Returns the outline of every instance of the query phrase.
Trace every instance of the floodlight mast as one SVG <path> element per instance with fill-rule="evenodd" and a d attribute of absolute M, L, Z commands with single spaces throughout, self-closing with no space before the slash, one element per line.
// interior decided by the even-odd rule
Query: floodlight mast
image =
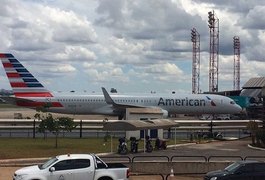
<path fill-rule="evenodd" d="M 218 92 L 218 84 L 219 66 L 219 20 L 216 16 L 214 12 L 215 11 L 212 11 L 208 12 L 208 25 L 210 33 L 210 47 L 209 70 L 209 92 Z"/>
<path fill-rule="evenodd" d="M 197 94 L 199 93 L 200 85 L 199 83 L 200 79 L 200 35 L 194 27 L 192 30 L 191 28 L 191 37 L 193 53 L 192 60 L 192 92 L 193 94 Z"/>
<path fill-rule="evenodd" d="M 234 36 L 233 38 L 234 44 L 234 71 L 234 75 L 233 86 L 234 90 L 240 90 L 240 38 L 238 36 Z"/>

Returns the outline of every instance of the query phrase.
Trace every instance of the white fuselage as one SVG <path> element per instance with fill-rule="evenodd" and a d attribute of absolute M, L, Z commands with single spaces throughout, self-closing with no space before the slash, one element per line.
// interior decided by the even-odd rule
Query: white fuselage
<path fill-rule="evenodd" d="M 239 105 L 235 104 L 233 100 L 227 97 L 217 95 L 203 94 L 191 94 L 187 95 L 167 94 L 156 94 L 134 95 L 129 95 L 111 94 L 111 97 L 115 103 L 121 104 L 125 106 L 150 107 L 156 107 L 166 111 L 170 114 L 232 114 L 237 113 L 241 111 L 241 107 Z M 111 104 L 107 104 L 103 95 L 60 95 L 60 94 L 53 97 L 45 98 L 29 98 L 29 99 L 40 102 L 56 102 L 61 104 L 63 106 L 57 107 L 49 107 L 47 110 L 51 112 L 71 114 L 92 114 L 115 115 L 120 115 L 114 108 Z"/>

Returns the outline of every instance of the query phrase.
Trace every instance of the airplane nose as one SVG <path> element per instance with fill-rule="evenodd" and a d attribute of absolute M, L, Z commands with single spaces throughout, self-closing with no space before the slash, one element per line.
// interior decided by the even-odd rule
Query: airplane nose
<path fill-rule="evenodd" d="M 242 112 L 243 109 L 242 108 L 240 105 L 236 104 L 235 106 L 237 106 L 235 108 L 237 112 L 238 113 Z"/>

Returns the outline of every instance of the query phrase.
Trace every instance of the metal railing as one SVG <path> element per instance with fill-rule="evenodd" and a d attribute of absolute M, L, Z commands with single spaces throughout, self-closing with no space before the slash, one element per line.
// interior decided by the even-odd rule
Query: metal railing
<path fill-rule="evenodd" d="M 175 155 L 170 157 L 165 155 L 159 156 L 150 156 L 152 155 L 144 156 L 140 156 L 142 155 L 137 156 L 137 155 L 132 157 L 123 155 L 124 156 L 99 156 L 107 162 L 114 162 L 112 161 L 108 161 L 108 159 L 115 159 L 115 161 L 120 161 L 121 163 L 121 159 L 126 159 L 126 161 L 127 162 L 130 163 L 141 162 L 145 162 L 150 159 L 150 160 L 158 162 L 203 162 L 218 162 L 229 161 L 233 162 L 238 160 L 242 161 L 249 160 L 258 160 L 265 159 L 265 156 L 244 156 L 246 157 L 238 156 L 208 156 L 210 157 L 204 156 L 175 156 Z M 181 158 L 180 160 L 176 161 L 173 159 L 177 159 L 175 158 Z M 198 161 L 198 157 L 199 159 L 201 161 Z"/>
<path fill-rule="evenodd" d="M 155 155 L 157 156 L 135 156 L 132 158 L 132 162 L 144 162 L 148 161 L 148 162 L 156 160 L 156 161 L 163 162 L 170 162 L 170 158 L 168 156 L 164 156 L 164 155 L 159 156 Z M 137 161 L 138 158 L 142 159 Z"/>
<path fill-rule="evenodd" d="M 185 130 L 189 134 L 195 131 L 208 131 L 211 129 L 215 131 L 224 130 L 245 130 L 247 124 L 250 120 L 239 120 L 219 121 L 215 120 L 211 121 L 199 120 L 179 120 L 175 121 L 179 124 L 179 128 L 173 128 L 171 131 L 171 136 L 177 135 L 173 131 L 181 132 Z M 12 138 L 12 133 L 23 133 L 27 132 L 28 136 L 32 136 L 35 137 L 38 127 L 41 121 L 33 119 L 0 119 L 0 133 L 8 133 Z M 73 130 L 71 135 L 75 134 L 75 136 L 82 138 L 87 132 L 96 131 L 99 133 L 106 133 L 107 131 L 102 131 L 104 120 L 73 120 L 77 124 L 76 129 Z M 119 121 L 117 120 L 107 120 L 110 122 Z M 123 131 L 116 131 L 113 133 L 119 133 Z M 262 121 L 254 120 L 259 123 Z M 211 126 L 210 127 L 209 122 L 211 122 Z M 238 135 L 240 138 L 240 133 Z"/>

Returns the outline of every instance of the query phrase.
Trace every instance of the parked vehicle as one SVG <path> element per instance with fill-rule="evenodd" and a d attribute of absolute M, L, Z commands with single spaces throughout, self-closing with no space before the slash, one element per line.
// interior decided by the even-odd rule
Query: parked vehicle
<path fill-rule="evenodd" d="M 200 132 L 196 132 L 196 134 L 198 137 L 199 138 L 207 139 L 208 138 L 212 138 L 220 140 L 223 139 L 223 133 L 221 132 L 216 132 L 202 131 L 198 131 Z"/>
<path fill-rule="evenodd" d="M 129 176 L 129 168 L 122 164 L 118 163 L 106 163 L 97 156 L 93 154 L 69 154 L 67 155 L 61 155 L 50 159 L 42 165 L 38 165 L 21 168 L 14 173 L 13 180 L 114 180 L 118 179 L 123 180 L 128 180 Z"/>
<path fill-rule="evenodd" d="M 257 161 L 239 161 L 230 165 L 223 170 L 221 170 L 209 172 L 205 175 L 204 180 L 258 180 L 265 179 L 265 162 Z"/>
<path fill-rule="evenodd" d="M 160 140 L 162 139 L 157 138 L 155 142 L 155 149 L 159 150 L 160 149 L 166 149 L 167 147 L 166 141 L 164 140 Z"/>
<path fill-rule="evenodd" d="M 128 153 L 127 143 L 126 142 L 126 138 L 124 137 L 120 138 L 119 139 L 118 152 L 119 154 L 123 154 L 123 155 Z"/>
<path fill-rule="evenodd" d="M 138 151 L 138 140 L 134 137 L 130 137 L 131 145 L 131 152 L 133 153 L 137 153 Z"/>
<path fill-rule="evenodd" d="M 145 145 L 146 152 L 152 152 L 153 151 L 153 147 L 151 143 L 151 140 L 149 136 L 146 136 L 146 140 Z"/>

